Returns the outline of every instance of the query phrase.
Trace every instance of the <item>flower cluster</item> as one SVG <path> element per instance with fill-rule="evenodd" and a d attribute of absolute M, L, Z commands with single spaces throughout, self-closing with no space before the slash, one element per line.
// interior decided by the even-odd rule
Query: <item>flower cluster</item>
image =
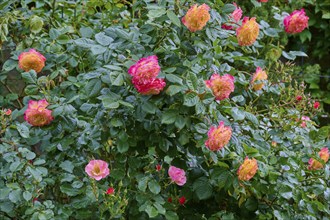
<path fill-rule="evenodd" d="M 31 70 L 35 70 L 38 74 L 44 68 L 46 59 L 45 57 L 34 49 L 31 49 L 27 52 L 22 52 L 18 57 L 19 62 L 18 64 L 20 69 L 21 69 L 27 72 Z"/>
<path fill-rule="evenodd" d="M 158 57 L 154 55 L 144 58 L 142 58 L 136 63 L 129 68 L 128 72 L 132 77 L 132 82 L 134 86 L 140 94 L 145 95 L 156 95 L 160 93 L 166 85 L 165 79 L 161 78 L 156 78 L 158 75 L 160 71 L 160 67 L 158 63 Z"/>
<path fill-rule="evenodd" d="M 45 108 L 50 104 L 45 100 L 47 99 L 41 99 L 43 100 L 36 101 L 30 100 L 28 103 L 28 107 L 24 113 L 24 118 L 27 122 L 33 126 L 42 126 L 50 124 L 53 119 L 54 119 L 52 115 L 52 111 Z"/>
<path fill-rule="evenodd" d="M 231 138 L 232 132 L 232 130 L 230 126 L 225 126 L 223 121 L 221 121 L 218 127 L 211 126 L 210 130 L 208 132 L 208 138 L 206 142 L 205 141 L 205 145 L 209 150 L 213 151 L 217 151 L 220 150 L 227 144 L 228 144 Z"/>
<path fill-rule="evenodd" d="M 210 80 L 206 80 L 205 82 L 207 87 L 211 89 L 216 98 L 216 100 L 223 100 L 229 98 L 230 93 L 234 91 L 234 78 L 233 76 L 229 74 L 225 74 L 224 76 L 220 76 L 220 75 L 216 73 L 211 76 Z"/>
<path fill-rule="evenodd" d="M 210 19 L 210 15 L 209 12 L 210 8 L 208 5 L 204 4 L 203 4 L 199 6 L 196 4 L 192 6 L 191 7 L 186 14 L 182 19 L 182 23 L 192 32 L 195 32 L 203 29 L 203 28 L 209 20 Z"/>

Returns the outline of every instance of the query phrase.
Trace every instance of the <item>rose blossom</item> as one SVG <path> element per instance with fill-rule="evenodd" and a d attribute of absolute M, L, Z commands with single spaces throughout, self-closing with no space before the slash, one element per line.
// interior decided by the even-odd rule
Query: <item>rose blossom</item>
<path fill-rule="evenodd" d="M 28 103 L 28 107 L 25 111 L 24 114 L 24 118 L 27 122 L 33 126 L 42 126 L 50 124 L 53 119 L 54 119 L 52 116 L 52 111 L 45 108 L 50 104 L 45 100 L 47 99 L 41 99 L 43 100 L 36 101 L 30 100 Z"/>
<path fill-rule="evenodd" d="M 285 31 L 290 34 L 300 33 L 301 32 L 306 28 L 308 27 L 308 22 L 309 18 L 310 17 L 306 16 L 304 9 L 300 9 L 302 10 L 296 10 L 289 15 L 285 17 L 283 23 L 285 27 Z"/>
<path fill-rule="evenodd" d="M 85 172 L 92 178 L 93 178 L 98 181 L 108 176 L 110 172 L 109 168 L 108 167 L 108 163 L 102 160 L 91 160 L 85 168 Z"/>
<path fill-rule="evenodd" d="M 41 54 L 34 49 L 31 49 L 27 52 L 22 52 L 18 57 L 19 62 L 18 64 L 20 69 L 21 69 L 27 72 L 27 71 L 34 70 L 38 73 L 41 72 L 41 71 L 45 65 L 46 58 Z"/>
<path fill-rule="evenodd" d="M 191 7 L 186 14 L 182 19 L 182 23 L 192 32 L 195 32 L 203 29 L 203 28 L 209 20 L 210 19 L 210 15 L 209 12 L 210 8 L 208 5 L 204 4 L 203 4 L 199 6 L 196 4 L 192 6 Z"/>
<path fill-rule="evenodd" d="M 149 56 L 144 58 L 142 58 L 136 63 L 129 68 L 128 72 L 133 78 L 137 83 L 146 83 L 151 81 L 155 79 L 158 75 L 160 71 L 160 67 L 158 63 L 158 57 L 154 55 L 153 56 Z"/>
<path fill-rule="evenodd" d="M 186 203 L 186 198 L 183 196 L 178 199 L 180 205 L 184 205 L 185 201 Z"/>
<path fill-rule="evenodd" d="M 259 26 L 257 22 L 255 17 L 249 19 L 249 17 L 244 17 L 242 24 L 238 29 L 237 27 L 236 34 L 239 46 L 249 46 L 253 44 L 256 40 L 259 34 Z"/>
<path fill-rule="evenodd" d="M 168 174 L 170 177 L 173 183 L 174 181 L 177 185 L 182 186 L 186 183 L 186 179 L 185 172 L 183 169 L 178 168 L 174 166 L 170 166 L 169 171 L 168 169 Z"/>
<path fill-rule="evenodd" d="M 318 109 L 320 107 L 320 103 L 319 102 L 315 102 L 313 106 L 315 108 L 313 109 Z"/>
<path fill-rule="evenodd" d="M 160 93 L 164 88 L 166 85 L 165 79 L 161 78 L 157 78 L 144 83 L 140 83 L 140 82 L 135 80 L 133 77 L 132 82 L 134 86 L 140 94 L 145 95 L 156 95 Z"/>
<path fill-rule="evenodd" d="M 229 74 L 225 74 L 224 76 L 220 76 L 220 75 L 216 73 L 211 76 L 210 80 L 206 80 L 205 82 L 207 87 L 211 89 L 213 93 L 216 98 L 216 100 L 223 100 L 227 98 L 229 98 L 230 93 L 234 91 L 235 86 L 234 85 L 234 78 L 233 76 Z"/>
<path fill-rule="evenodd" d="M 236 8 L 231 14 L 230 16 L 236 23 L 239 22 L 240 18 L 241 19 L 243 12 L 241 8 L 239 7 L 238 7 L 236 3 L 233 3 L 233 4 Z"/>
<path fill-rule="evenodd" d="M 250 159 L 247 157 L 246 157 L 243 163 L 239 168 L 237 172 L 238 178 L 240 180 L 247 181 L 251 179 L 256 173 L 258 169 L 258 167 L 257 160 L 253 158 L 251 159 Z"/>
<path fill-rule="evenodd" d="M 323 164 L 316 160 L 312 158 L 310 158 L 308 162 L 309 164 L 308 169 L 311 170 L 317 170 L 323 168 Z M 329 159 L 329 149 L 325 147 L 320 150 L 318 154 L 322 161 L 323 159 L 324 163 L 328 163 L 327 162 Z"/>
<path fill-rule="evenodd" d="M 225 126 L 223 121 L 221 121 L 218 127 L 212 126 L 208 132 L 208 138 L 206 142 L 205 141 L 205 145 L 209 150 L 213 151 L 217 151 L 220 150 L 227 144 L 228 144 L 231 138 L 232 132 L 232 130 L 230 126 Z"/>
<path fill-rule="evenodd" d="M 113 195 L 115 191 L 116 190 L 112 187 L 109 187 L 106 192 L 107 195 Z"/>

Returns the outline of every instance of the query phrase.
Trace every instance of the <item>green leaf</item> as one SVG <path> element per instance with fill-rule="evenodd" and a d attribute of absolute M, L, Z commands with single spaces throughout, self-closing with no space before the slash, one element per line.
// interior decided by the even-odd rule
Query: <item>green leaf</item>
<path fill-rule="evenodd" d="M 24 138 L 29 138 L 29 128 L 24 124 L 17 124 L 17 129 L 20 135 Z"/>
<path fill-rule="evenodd" d="M 196 91 L 198 87 L 198 80 L 195 74 L 191 72 L 189 72 L 187 76 L 186 82 L 189 88 L 190 89 Z"/>
<path fill-rule="evenodd" d="M 179 218 L 177 214 L 175 212 L 171 211 L 167 211 L 165 215 L 165 218 L 168 220 L 179 220 Z"/>
<path fill-rule="evenodd" d="M 259 123 L 259 122 L 256 116 L 251 113 L 247 112 L 243 113 L 245 114 L 246 118 L 252 122 L 253 124 L 258 125 Z"/>
<path fill-rule="evenodd" d="M 26 201 L 30 201 L 32 198 L 32 194 L 30 192 L 26 191 L 24 192 L 23 193 L 23 197 Z"/>
<path fill-rule="evenodd" d="M 94 45 L 90 48 L 93 55 L 96 55 L 103 54 L 107 49 L 107 48 L 100 45 Z"/>
<path fill-rule="evenodd" d="M 199 97 L 194 93 L 190 93 L 184 96 L 184 101 L 183 105 L 191 107 L 191 106 L 195 106 L 198 102 L 199 101 Z"/>
<path fill-rule="evenodd" d="M 21 189 L 18 189 L 14 190 L 10 192 L 8 197 L 10 201 L 14 203 L 18 203 L 21 199 L 22 191 Z"/>
<path fill-rule="evenodd" d="M 73 187 L 69 184 L 62 184 L 60 187 L 61 192 L 62 192 L 69 196 L 75 196 L 80 194 L 84 191 L 81 189 L 71 188 Z"/>
<path fill-rule="evenodd" d="M 106 46 L 110 45 L 111 42 L 113 42 L 113 39 L 110 37 L 104 34 L 106 33 L 102 32 L 95 35 L 95 40 L 100 44 L 104 46 Z"/>
<path fill-rule="evenodd" d="M 195 192 L 197 196 L 200 200 L 204 200 L 209 198 L 211 197 L 213 192 L 212 187 L 209 182 L 209 180 L 205 177 L 199 177 L 193 184 L 193 189 Z"/>
<path fill-rule="evenodd" d="M 161 117 L 161 123 L 164 124 L 171 124 L 175 122 L 177 117 L 177 113 L 179 113 L 175 110 L 168 110 L 164 112 L 163 113 Z"/>
<path fill-rule="evenodd" d="M 100 79 L 93 79 L 89 81 L 85 87 L 85 91 L 88 96 L 89 97 L 93 97 L 97 95 L 100 91 L 102 87 L 102 83 Z"/>
<path fill-rule="evenodd" d="M 144 102 L 142 106 L 142 110 L 146 112 L 151 114 L 155 114 L 155 113 L 158 108 L 152 103 L 147 101 L 148 102 Z"/>
<path fill-rule="evenodd" d="M 222 12 L 226 14 L 232 13 L 236 8 L 233 4 L 225 4 L 222 9 Z"/>
<path fill-rule="evenodd" d="M 172 96 L 182 91 L 184 91 L 185 88 L 182 86 L 174 85 L 170 85 L 166 91 L 167 94 L 171 96 Z"/>
<path fill-rule="evenodd" d="M 138 181 L 138 189 L 143 192 L 145 192 L 148 185 L 149 177 L 144 177 L 139 180 Z"/>
<path fill-rule="evenodd" d="M 28 167 L 27 170 L 31 173 L 33 177 L 37 182 L 41 182 L 42 179 L 41 174 L 39 171 L 31 167 Z"/>
<path fill-rule="evenodd" d="M 180 77 L 173 74 L 166 74 L 166 79 L 171 82 L 173 83 L 177 83 L 181 85 L 183 84 L 181 83 L 183 83 L 181 78 Z"/>
<path fill-rule="evenodd" d="M 232 117 L 233 117 L 235 121 L 239 121 L 244 120 L 245 116 L 245 112 L 237 108 L 238 107 L 234 107 L 231 109 Z"/>
<path fill-rule="evenodd" d="M 70 173 L 72 173 L 74 168 L 74 166 L 72 162 L 67 160 L 66 160 L 64 161 L 60 164 L 60 166 L 61 168 L 66 171 Z"/>
<path fill-rule="evenodd" d="M 179 27 L 181 27 L 181 23 L 180 20 L 176 14 L 172 11 L 169 11 L 168 9 L 167 14 L 168 18 L 170 19 L 172 23 Z"/>
<path fill-rule="evenodd" d="M 257 210 L 258 206 L 258 200 L 254 199 L 256 198 L 251 197 L 250 198 L 249 197 L 245 203 L 245 207 L 250 211 L 254 211 Z"/>
<path fill-rule="evenodd" d="M 37 80 L 37 73 L 33 70 L 28 71 L 30 72 L 26 72 L 22 73 L 22 77 L 25 81 L 27 83 L 36 84 Z"/>
<path fill-rule="evenodd" d="M 103 98 L 102 101 L 104 108 L 113 109 L 115 109 L 119 107 L 119 102 L 112 99 L 113 98 L 107 97 L 105 98 Z"/>
<path fill-rule="evenodd" d="M 161 188 L 157 181 L 153 180 L 152 180 L 148 182 L 148 187 L 150 191 L 154 194 L 159 194 L 160 190 L 161 190 Z"/>
<path fill-rule="evenodd" d="M 9 60 L 6 60 L 2 67 L 3 71 L 7 72 L 13 69 L 17 66 L 17 61 L 11 59 L 7 59 Z"/>
<path fill-rule="evenodd" d="M 160 9 L 153 10 L 149 10 L 148 14 L 146 15 L 151 19 L 153 19 L 158 18 L 165 14 L 166 12 L 166 10 L 162 8 L 158 8 Z"/>

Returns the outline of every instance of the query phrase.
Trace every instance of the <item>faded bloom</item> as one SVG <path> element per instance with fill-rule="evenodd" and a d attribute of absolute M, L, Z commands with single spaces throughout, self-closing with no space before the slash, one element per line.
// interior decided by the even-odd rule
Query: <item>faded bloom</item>
<path fill-rule="evenodd" d="M 285 27 L 285 31 L 288 33 L 293 34 L 302 32 L 304 29 L 308 27 L 308 22 L 309 18 L 310 17 L 306 16 L 304 9 L 300 9 L 302 10 L 296 10 L 289 15 L 290 16 L 285 17 L 283 22 Z"/>
<path fill-rule="evenodd" d="M 160 93 L 164 88 L 166 85 L 165 79 L 161 78 L 157 78 L 150 81 L 144 83 L 140 83 L 140 82 L 135 80 L 133 77 L 132 82 L 139 93 L 143 95 L 156 95 Z"/>
<path fill-rule="evenodd" d="M 262 89 L 264 85 L 264 82 L 257 82 L 260 81 L 267 80 L 268 77 L 266 72 L 262 70 L 262 68 L 261 67 L 257 67 L 256 71 L 252 77 L 251 84 L 252 85 L 254 90 L 256 91 Z"/>
<path fill-rule="evenodd" d="M 234 3 L 233 4 L 236 8 L 232 13 L 230 16 L 236 23 L 239 22 L 240 18 L 241 19 L 243 12 L 241 8 L 236 5 L 238 4 Z"/>
<path fill-rule="evenodd" d="M 185 172 L 183 169 L 178 168 L 174 166 L 170 166 L 169 171 L 168 169 L 168 174 L 170 177 L 173 183 L 174 181 L 177 185 L 182 186 L 186 183 L 186 179 Z"/>
<path fill-rule="evenodd" d="M 113 195 L 115 191 L 116 190 L 112 187 L 109 187 L 106 192 L 107 195 Z"/>
<path fill-rule="evenodd" d="M 315 108 L 313 109 L 318 109 L 320 107 L 320 103 L 319 102 L 315 102 L 313 106 Z"/>
<path fill-rule="evenodd" d="M 259 26 L 257 22 L 255 17 L 249 19 L 249 17 L 244 17 L 242 24 L 236 31 L 236 35 L 238 40 L 238 44 L 241 46 L 249 46 L 253 44 L 256 40 L 259 34 Z"/>
<path fill-rule="evenodd" d="M 182 19 L 182 23 L 192 32 L 195 32 L 203 29 L 203 28 L 209 20 L 210 19 L 210 15 L 209 12 L 210 8 L 208 5 L 204 4 L 203 4 L 199 6 L 196 4 L 192 6 L 191 7 L 186 14 Z"/>
<path fill-rule="evenodd" d="M 258 169 L 258 167 L 257 160 L 253 158 L 251 159 L 250 159 L 247 157 L 246 157 L 243 163 L 239 168 L 237 172 L 238 178 L 239 180 L 246 181 L 250 180 L 256 173 Z"/>
<path fill-rule="evenodd" d="M 28 103 L 28 107 L 24 113 L 24 118 L 27 122 L 33 126 L 42 126 L 50 124 L 53 119 L 54 119 L 52 116 L 52 111 L 45 108 L 50 104 L 45 100 L 47 99 L 41 99 L 43 100 L 36 101 L 30 100 Z"/>
<path fill-rule="evenodd" d="M 206 142 L 205 141 L 205 145 L 209 150 L 213 151 L 217 151 L 220 150 L 227 144 L 228 144 L 231 138 L 232 132 L 232 130 L 230 126 L 225 126 L 223 121 L 221 121 L 218 127 L 212 126 L 208 132 L 208 138 Z"/>
<path fill-rule="evenodd" d="M 93 178 L 98 181 L 108 176 L 110 172 L 109 168 L 108 167 L 108 163 L 102 160 L 91 160 L 85 168 L 85 172 L 92 178 Z"/>
<path fill-rule="evenodd" d="M 144 58 L 142 58 L 136 63 L 129 68 L 128 73 L 132 76 L 135 81 L 135 82 L 142 83 L 146 83 L 151 81 L 157 77 L 160 71 L 160 67 L 158 63 L 158 57 L 154 55 L 153 56 L 149 56 Z"/>
<path fill-rule="evenodd" d="M 183 196 L 178 199 L 180 205 L 184 205 L 186 201 L 186 198 Z"/>
<path fill-rule="evenodd" d="M 216 98 L 216 100 L 223 100 L 227 98 L 229 98 L 230 93 L 234 91 L 234 78 L 233 76 L 229 74 L 225 74 L 224 76 L 220 76 L 220 75 L 216 73 L 211 76 L 210 80 L 206 80 L 205 82 L 207 87 L 211 89 L 213 93 Z"/>
<path fill-rule="evenodd" d="M 41 71 L 45 65 L 46 58 L 41 54 L 34 49 L 31 49 L 27 52 L 23 52 L 18 56 L 19 64 L 19 68 L 20 68 L 27 72 L 27 71 L 34 70 L 38 73 L 41 72 Z"/>
<path fill-rule="evenodd" d="M 316 170 L 321 169 L 323 168 L 323 164 L 316 160 L 312 158 L 310 158 L 308 162 L 309 164 L 308 169 L 311 170 Z M 329 159 L 329 149 L 325 147 L 320 150 L 318 154 L 320 158 L 325 162 L 323 163 L 327 163 L 327 162 Z"/>

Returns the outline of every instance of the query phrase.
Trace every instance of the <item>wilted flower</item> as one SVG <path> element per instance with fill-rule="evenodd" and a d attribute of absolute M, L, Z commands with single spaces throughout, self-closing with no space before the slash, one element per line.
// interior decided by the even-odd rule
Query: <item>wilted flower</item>
<path fill-rule="evenodd" d="M 185 201 L 186 203 L 186 198 L 183 196 L 178 199 L 180 205 L 184 205 Z"/>
<path fill-rule="evenodd" d="M 53 119 L 54 119 L 52 116 L 52 111 L 45 108 L 50 104 L 45 100 L 47 99 L 41 99 L 43 100 L 36 101 L 30 100 L 28 103 L 28 107 L 24 113 L 24 118 L 27 122 L 33 126 L 42 126 L 50 124 Z"/>
<path fill-rule="evenodd" d="M 132 82 L 139 93 L 143 95 L 156 95 L 160 93 L 163 90 L 166 85 L 165 79 L 161 78 L 159 78 L 153 79 L 144 83 L 140 83 L 140 82 L 135 80 L 133 77 Z"/>
<path fill-rule="evenodd" d="M 253 44 L 256 40 L 259 34 L 259 26 L 257 22 L 255 17 L 249 19 L 249 17 L 244 17 L 242 24 L 236 31 L 236 35 L 238 40 L 238 44 L 241 46 L 248 46 Z"/>
<path fill-rule="evenodd" d="M 224 76 L 220 76 L 220 75 L 215 73 L 211 76 L 210 80 L 206 80 L 205 82 L 207 87 L 211 89 L 216 98 L 216 100 L 222 100 L 228 98 L 229 98 L 230 93 L 234 91 L 234 78 L 233 76 L 229 74 L 225 74 Z"/>
<path fill-rule="evenodd" d="M 315 108 L 313 109 L 318 109 L 320 107 L 320 103 L 319 102 L 315 102 L 313 106 Z"/>
<path fill-rule="evenodd" d="M 116 190 L 112 187 L 109 187 L 106 192 L 107 195 L 113 195 L 115 191 Z"/>
<path fill-rule="evenodd" d="M 230 16 L 236 23 L 239 22 L 240 18 L 241 19 L 243 12 L 241 8 L 236 5 L 238 4 L 234 3 L 233 4 L 236 8 L 232 13 Z"/>
<path fill-rule="evenodd" d="M 230 141 L 232 133 L 232 130 L 230 126 L 225 126 L 223 121 L 221 121 L 218 127 L 212 126 L 208 132 L 208 138 L 206 142 L 205 141 L 205 145 L 209 150 L 213 151 L 217 151 L 220 150 Z"/>
<path fill-rule="evenodd" d="M 192 6 L 191 7 L 186 14 L 182 19 L 182 23 L 192 32 L 195 32 L 199 30 L 202 30 L 210 18 L 210 16 L 209 12 L 210 8 L 208 5 L 204 4 L 203 4 L 199 6 L 196 4 Z"/>
<path fill-rule="evenodd" d="M 251 159 L 250 159 L 247 157 L 246 157 L 243 163 L 239 168 L 237 172 L 238 175 L 238 179 L 243 181 L 247 181 L 251 179 L 256 173 L 258 169 L 258 167 L 257 160 L 253 158 Z"/>
<path fill-rule="evenodd" d="M 186 183 L 186 179 L 185 172 L 183 169 L 178 168 L 174 166 L 170 166 L 169 171 L 168 169 L 168 174 L 170 177 L 173 183 L 174 181 L 177 185 L 182 186 Z"/>
<path fill-rule="evenodd" d="M 293 34 L 302 32 L 304 29 L 308 27 L 308 22 L 309 18 L 310 17 L 306 16 L 304 9 L 300 9 L 302 10 L 296 10 L 290 14 L 291 15 L 285 17 L 283 22 L 285 27 L 285 31 L 288 33 Z"/>
<path fill-rule="evenodd" d="M 45 65 L 46 58 L 41 54 L 34 49 L 31 49 L 27 52 L 23 52 L 18 56 L 19 64 L 19 68 L 20 68 L 27 72 L 27 71 L 34 70 L 38 73 L 42 70 Z"/>
<path fill-rule="evenodd" d="M 85 168 L 85 172 L 92 178 L 93 178 L 98 181 L 108 176 L 110 172 L 109 168 L 108 167 L 108 163 L 102 160 L 91 160 Z"/>
<path fill-rule="evenodd" d="M 158 57 L 154 55 L 153 56 L 149 56 L 144 58 L 142 58 L 136 63 L 129 68 L 128 73 L 132 76 L 135 81 L 135 82 L 142 83 L 147 83 L 151 81 L 156 78 L 160 71 L 160 67 L 158 63 Z"/>
<path fill-rule="evenodd" d="M 323 164 L 316 160 L 312 158 L 310 158 L 308 162 L 309 164 L 308 169 L 311 170 L 317 170 L 323 168 Z M 320 150 L 318 154 L 320 158 L 325 162 L 323 163 L 327 163 L 327 162 L 329 159 L 329 149 L 325 147 Z"/>
<path fill-rule="evenodd" d="M 251 84 L 254 90 L 257 90 L 255 91 L 262 89 L 263 85 L 264 87 L 264 82 L 256 82 L 258 81 L 267 80 L 268 77 L 266 72 L 262 70 L 262 68 L 261 67 L 257 67 L 256 72 L 254 73 L 252 77 Z"/>

